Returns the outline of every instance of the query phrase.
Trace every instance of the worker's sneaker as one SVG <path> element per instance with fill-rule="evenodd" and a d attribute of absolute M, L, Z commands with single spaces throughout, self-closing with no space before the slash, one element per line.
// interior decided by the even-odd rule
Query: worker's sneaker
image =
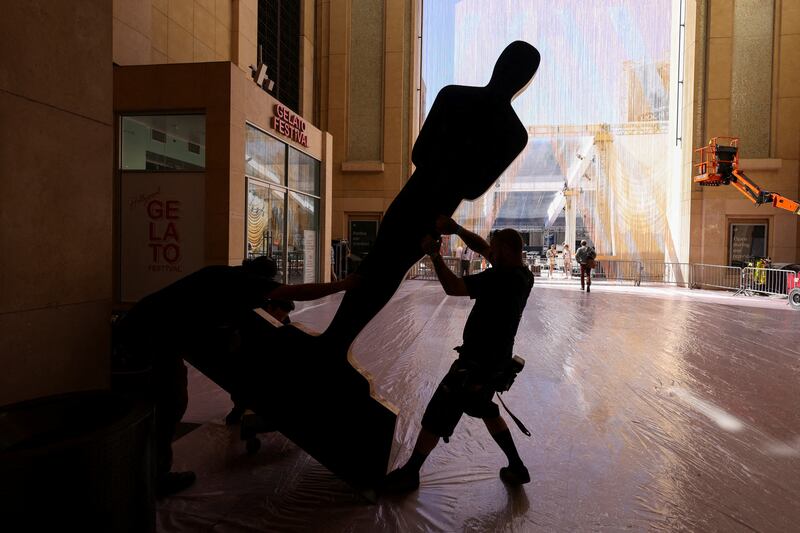
<path fill-rule="evenodd" d="M 530 482 L 531 479 L 527 468 L 523 465 L 514 467 L 508 466 L 500 469 L 499 476 L 504 483 L 511 485 L 521 485 Z"/>
<path fill-rule="evenodd" d="M 588 294 L 590 291 L 590 286 L 587 286 L 586 291 Z"/>
<path fill-rule="evenodd" d="M 158 498 L 162 498 L 179 492 L 189 487 L 195 483 L 196 479 L 195 473 L 191 471 L 183 471 L 181 472 L 169 472 L 161 476 L 157 481 L 156 492 Z"/>
<path fill-rule="evenodd" d="M 389 473 L 384 479 L 381 485 L 380 492 L 383 494 L 404 494 L 418 489 L 420 483 L 419 472 L 409 468 L 399 468 Z"/>

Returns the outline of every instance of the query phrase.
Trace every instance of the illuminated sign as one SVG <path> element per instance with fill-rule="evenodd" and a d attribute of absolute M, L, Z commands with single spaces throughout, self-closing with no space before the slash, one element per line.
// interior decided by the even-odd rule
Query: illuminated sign
<path fill-rule="evenodd" d="M 274 115 L 271 121 L 271 127 L 280 134 L 305 147 L 308 147 L 308 138 L 305 132 L 306 128 L 306 122 L 282 104 L 276 104 L 274 108 Z"/>

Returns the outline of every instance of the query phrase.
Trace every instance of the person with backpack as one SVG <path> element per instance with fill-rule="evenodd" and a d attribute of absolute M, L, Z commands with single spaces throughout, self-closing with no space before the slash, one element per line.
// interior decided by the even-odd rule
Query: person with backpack
<path fill-rule="evenodd" d="M 576 261 L 580 264 L 581 278 L 581 290 L 585 289 L 587 293 L 590 292 L 591 280 L 591 270 L 595 267 L 596 252 L 594 247 L 588 246 L 587 240 L 582 240 L 581 245 L 576 252 L 575 257 Z M 584 276 L 586 280 L 584 283 Z"/>

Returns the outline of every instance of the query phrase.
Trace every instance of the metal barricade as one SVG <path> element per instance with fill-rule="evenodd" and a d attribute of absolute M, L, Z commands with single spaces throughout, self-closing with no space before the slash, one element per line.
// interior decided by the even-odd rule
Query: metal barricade
<path fill-rule="evenodd" d="M 640 282 L 651 283 L 660 283 L 673 284 L 680 287 L 689 287 L 691 284 L 691 264 L 685 263 L 648 261 L 641 262 L 640 278 Z"/>
<path fill-rule="evenodd" d="M 787 296 L 789 291 L 787 282 L 790 275 L 794 278 L 795 272 L 788 270 L 765 268 L 746 267 L 742 270 L 741 279 L 741 287 L 740 291 L 748 295 L 757 293 L 770 295 Z"/>
<path fill-rule="evenodd" d="M 438 280 L 435 269 L 429 256 L 425 256 L 414 264 L 409 271 L 406 277 L 408 280 L 414 279 L 419 280 L 434 281 Z M 447 267 L 457 275 L 460 273 L 461 266 L 459 258 L 447 256 L 449 257 L 442 257 Z"/>
<path fill-rule="evenodd" d="M 594 274 L 594 278 L 598 279 L 632 281 L 637 285 L 640 283 L 641 262 L 637 261 L 607 260 L 597 260 L 595 263 Z"/>
<path fill-rule="evenodd" d="M 348 274 L 348 266 L 347 262 L 349 247 L 346 240 L 334 240 L 332 243 L 332 274 L 338 279 L 344 279 Z"/>
<path fill-rule="evenodd" d="M 431 261 L 429 257 L 425 256 L 414 264 L 409 271 L 407 275 L 407 279 L 424 280 L 436 280 L 437 278 Z"/>
<path fill-rule="evenodd" d="M 691 264 L 690 279 L 690 287 L 699 289 L 708 288 L 715 288 L 729 290 L 740 291 L 742 286 L 742 269 L 738 267 L 703 264 Z"/>
<path fill-rule="evenodd" d="M 720 265 L 668 262 L 644 261 L 598 260 L 593 271 L 593 278 L 598 279 L 625 281 L 633 281 L 637 286 L 643 283 L 662 283 L 685 287 L 701 289 L 721 289 L 749 295 L 756 294 L 787 296 L 793 285 L 788 281 L 790 276 L 794 279 L 798 276 L 791 270 L 748 267 L 744 268 Z M 430 258 L 426 256 L 416 263 L 409 271 L 406 279 L 429 280 L 438 280 L 437 276 Z M 540 275 L 548 270 L 548 263 L 537 259 L 526 260 L 527 265 L 535 275 Z M 453 257 L 443 257 L 446 265 L 459 276 L 461 271 L 460 259 Z M 469 274 L 474 274 L 482 271 L 484 263 L 481 259 L 472 259 Z"/>
<path fill-rule="evenodd" d="M 531 272 L 535 276 L 541 276 L 541 267 L 535 258 L 527 258 L 524 264 Z"/>

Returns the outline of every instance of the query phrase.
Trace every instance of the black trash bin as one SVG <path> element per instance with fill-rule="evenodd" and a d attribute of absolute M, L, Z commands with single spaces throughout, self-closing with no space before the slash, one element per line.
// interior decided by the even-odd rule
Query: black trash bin
<path fill-rule="evenodd" d="M 15 524 L 19 531 L 147 532 L 155 531 L 155 466 L 153 444 L 153 410 L 150 404 L 107 391 L 89 391 L 47 397 L 0 407 L 0 528 Z"/>

